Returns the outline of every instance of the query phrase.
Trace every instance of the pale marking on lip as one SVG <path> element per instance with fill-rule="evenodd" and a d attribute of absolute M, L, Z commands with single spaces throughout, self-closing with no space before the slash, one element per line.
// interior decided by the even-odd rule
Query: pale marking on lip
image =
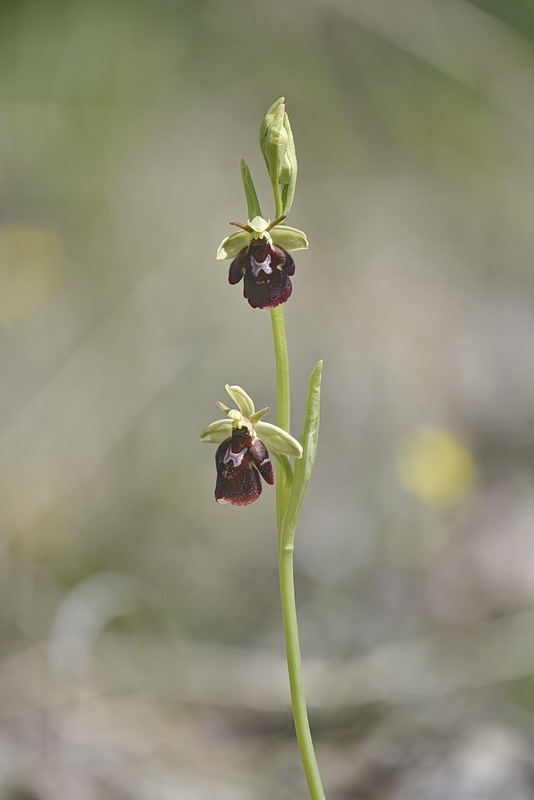
<path fill-rule="evenodd" d="M 271 261 L 271 255 L 267 254 L 264 261 L 257 261 L 253 255 L 251 257 L 251 266 L 252 272 L 254 277 L 257 278 L 261 269 L 265 274 L 272 274 Z"/>
<path fill-rule="evenodd" d="M 231 450 L 231 446 L 230 444 L 223 458 L 223 463 L 227 465 L 230 461 L 233 467 L 239 467 L 241 464 L 244 458 L 246 450 L 245 449 L 238 453 L 233 453 Z"/>

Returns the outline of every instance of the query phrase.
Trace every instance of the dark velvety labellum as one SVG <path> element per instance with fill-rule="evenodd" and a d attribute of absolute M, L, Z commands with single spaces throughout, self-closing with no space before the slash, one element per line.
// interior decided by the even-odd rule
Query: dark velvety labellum
<path fill-rule="evenodd" d="M 259 239 L 252 242 L 249 247 L 243 248 L 232 262 L 230 266 L 228 279 L 230 284 L 237 284 L 243 277 L 244 283 L 243 294 L 253 308 L 272 308 L 287 301 L 293 291 L 290 277 L 295 271 L 295 262 L 289 253 L 277 245 L 271 245 L 264 239 Z"/>
<path fill-rule="evenodd" d="M 253 502 L 260 496 L 262 489 L 261 475 L 267 483 L 274 484 L 274 473 L 267 449 L 260 439 L 252 437 L 246 428 L 235 428 L 232 432 L 232 436 L 221 443 L 218 448 L 215 456 L 217 475 L 215 498 L 218 502 L 246 506 Z"/>

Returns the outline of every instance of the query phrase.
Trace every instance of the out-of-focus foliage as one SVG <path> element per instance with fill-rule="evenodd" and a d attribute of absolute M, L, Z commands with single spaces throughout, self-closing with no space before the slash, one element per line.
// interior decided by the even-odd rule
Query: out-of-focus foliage
<path fill-rule="evenodd" d="M 277 595 L 274 491 L 246 510 L 215 505 L 213 451 L 197 441 L 227 383 L 247 386 L 260 406 L 276 406 L 269 314 L 253 310 L 227 282 L 227 265 L 215 261 L 215 250 L 232 220 L 246 217 L 238 161 L 248 160 L 266 216 L 274 216 L 257 135 L 263 113 L 278 96 L 285 95 L 299 157 L 299 182 L 290 222 L 310 234 L 310 251 L 297 254 L 294 293 L 286 308 L 293 381 L 293 434 L 299 436 L 308 374 L 324 358 L 322 423 L 317 463 L 297 537 L 297 589 L 307 690 L 329 800 L 356 798 L 525 800 L 533 796 L 534 698 L 534 271 L 532 267 L 534 186 L 534 15 L 530 4 L 458 0 L 304 0 L 252 3 L 241 0 L 51 0 L 4 3 L 0 25 L 0 789 L 3 798 L 101 800 L 305 798 L 291 726 Z"/>

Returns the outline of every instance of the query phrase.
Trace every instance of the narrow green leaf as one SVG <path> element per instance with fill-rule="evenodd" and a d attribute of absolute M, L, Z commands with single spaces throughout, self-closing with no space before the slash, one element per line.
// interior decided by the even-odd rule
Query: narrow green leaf
<path fill-rule="evenodd" d="M 293 483 L 284 524 L 284 545 L 292 544 L 298 519 L 311 476 L 316 454 L 318 439 L 320 416 L 320 403 L 321 377 L 323 362 L 319 361 L 313 371 L 308 385 L 307 410 L 303 434 L 301 439 L 303 448 L 303 457 L 295 463 Z"/>

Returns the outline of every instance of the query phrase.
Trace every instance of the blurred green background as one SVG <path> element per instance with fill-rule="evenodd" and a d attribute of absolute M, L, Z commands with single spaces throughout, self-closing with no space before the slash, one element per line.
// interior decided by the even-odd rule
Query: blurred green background
<path fill-rule="evenodd" d="M 276 399 L 269 315 L 249 308 L 213 255 L 231 220 L 245 217 L 238 159 L 248 159 L 267 215 L 273 210 L 256 137 L 264 111 L 284 94 L 300 158 L 299 184 L 290 223 L 307 231 L 312 248 L 298 255 L 293 296 L 286 308 L 293 386 L 293 433 L 300 434 L 307 377 L 319 357 L 325 359 L 322 426 L 317 465 L 297 536 L 296 575 L 306 686 L 328 800 L 526 800 L 534 797 L 534 273 L 532 268 L 534 189 L 534 5 L 520 0 L 301 0 L 260 3 L 237 0 L 73 0 L 66 2 L 21 0 L 0 6 L 0 796 L 6 800 L 268 800 L 304 800 L 306 794 L 292 731 L 279 611 L 273 490 L 249 508 L 218 507 L 214 501 L 214 448 L 199 444 L 199 432 L 215 417 L 227 382 L 240 384 L 275 415 Z"/>

